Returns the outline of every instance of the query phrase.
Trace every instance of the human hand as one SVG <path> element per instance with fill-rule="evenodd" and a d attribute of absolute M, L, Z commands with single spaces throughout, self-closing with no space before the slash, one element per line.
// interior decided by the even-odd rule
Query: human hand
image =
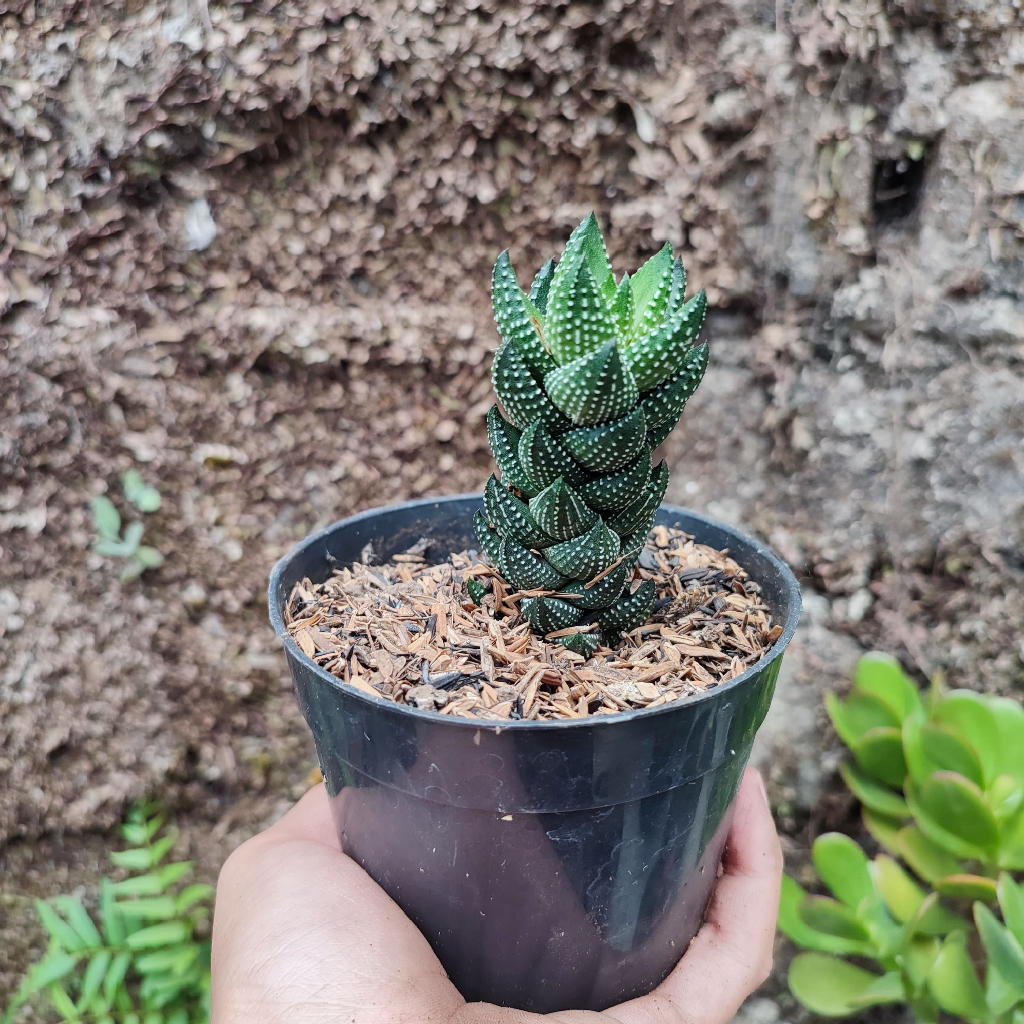
<path fill-rule="evenodd" d="M 546 1024 L 728 1024 L 744 999 L 769 976 L 780 891 L 782 853 L 759 775 L 748 768 L 738 795 L 721 876 L 704 924 L 676 968 L 655 991 L 602 1012 L 566 1011 L 545 1016 L 481 1003 L 468 1004 L 453 986 L 423 935 L 360 866 L 341 852 L 324 786 L 313 788 L 283 819 L 233 852 L 219 878 L 213 933 L 213 1024 Z"/>

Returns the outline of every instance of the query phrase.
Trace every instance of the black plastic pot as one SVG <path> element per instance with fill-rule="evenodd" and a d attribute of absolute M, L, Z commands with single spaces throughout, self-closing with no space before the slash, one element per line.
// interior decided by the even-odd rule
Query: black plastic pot
<path fill-rule="evenodd" d="M 313 663 L 287 635 L 282 610 L 295 581 L 322 581 L 334 565 L 355 562 L 368 542 L 382 560 L 425 537 L 431 538 L 430 560 L 477 545 L 471 523 L 480 495 L 424 500 L 362 513 L 309 537 L 274 568 L 270 584 L 270 616 L 284 645 L 301 708 L 311 727 L 344 850 L 365 868 L 420 928 L 464 997 L 542 1013 L 571 1008 L 599 1010 L 654 988 L 674 966 L 703 920 L 730 822 L 732 804 L 756 733 L 771 700 L 784 649 L 794 633 L 801 607 L 798 584 L 785 564 L 765 546 L 722 524 L 678 507 L 663 505 L 657 522 L 684 529 L 699 541 L 729 551 L 758 583 L 783 633 L 762 661 L 729 683 L 660 708 L 570 721 L 480 722 L 411 709 L 351 688 Z"/>

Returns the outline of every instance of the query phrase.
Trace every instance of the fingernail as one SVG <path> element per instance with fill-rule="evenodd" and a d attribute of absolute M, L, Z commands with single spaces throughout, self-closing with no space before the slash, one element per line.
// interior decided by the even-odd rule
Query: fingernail
<path fill-rule="evenodd" d="M 760 771 L 755 768 L 755 772 L 760 790 L 762 796 L 766 807 L 771 814 L 771 806 L 768 797 L 764 781 Z"/>

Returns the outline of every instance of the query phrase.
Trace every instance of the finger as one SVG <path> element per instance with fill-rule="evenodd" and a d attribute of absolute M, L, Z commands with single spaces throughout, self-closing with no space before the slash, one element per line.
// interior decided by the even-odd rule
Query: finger
<path fill-rule="evenodd" d="M 280 819 L 262 834 L 266 839 L 276 841 L 306 840 L 328 846 L 335 850 L 341 850 L 340 842 L 331 811 L 329 798 L 325 785 L 321 783 L 311 789 Z"/>
<path fill-rule="evenodd" d="M 748 767 L 738 794 L 723 863 L 724 870 L 704 923 L 684 957 L 662 985 L 652 993 L 608 1011 L 615 1021 L 627 1024 L 728 1024 L 746 997 L 770 975 L 783 865 L 781 848 L 759 773 Z"/>

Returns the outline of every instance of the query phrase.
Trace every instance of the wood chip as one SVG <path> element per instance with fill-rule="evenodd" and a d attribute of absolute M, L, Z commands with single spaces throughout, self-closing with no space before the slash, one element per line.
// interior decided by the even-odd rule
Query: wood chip
<path fill-rule="evenodd" d="M 514 719 L 568 719 L 664 705 L 730 680 L 753 665 L 784 630 L 773 623 L 758 586 L 728 554 L 697 543 L 683 532 L 660 527 L 653 530 L 634 578 L 654 580 L 659 600 L 653 619 L 627 636 L 616 651 L 603 647 L 589 660 L 557 643 L 560 637 L 599 628 L 591 621 L 538 637 L 518 611 L 522 597 L 554 592 L 512 592 L 491 565 L 462 551 L 441 565 L 427 565 L 416 546 L 385 565 L 342 567 L 320 585 L 304 580 L 296 584 L 284 612 L 289 631 L 302 651 L 326 670 L 365 693 L 447 715 L 499 721 Z M 491 590 L 477 606 L 464 587 L 469 577 L 490 581 Z M 589 583 L 598 583 L 614 565 Z"/>

